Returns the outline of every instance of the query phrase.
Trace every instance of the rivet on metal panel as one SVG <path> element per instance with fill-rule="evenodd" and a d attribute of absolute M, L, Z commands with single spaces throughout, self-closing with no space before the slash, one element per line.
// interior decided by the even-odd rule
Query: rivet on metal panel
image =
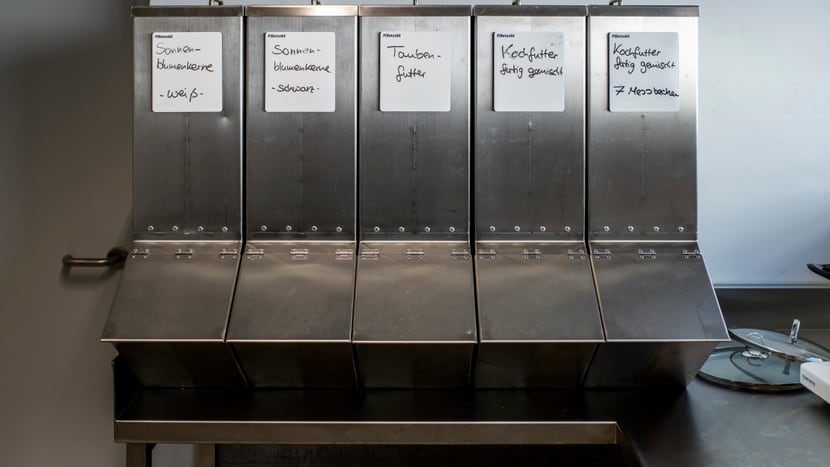
<path fill-rule="evenodd" d="M 353 258 L 353 250 L 349 249 L 336 249 L 335 254 L 335 260 L 340 261 L 351 261 Z"/>
<path fill-rule="evenodd" d="M 677 229 L 677 231 L 681 233 L 685 231 L 685 228 L 682 226 L 678 226 Z"/>
<path fill-rule="evenodd" d="M 378 226 L 374 226 L 373 229 L 374 232 L 376 233 L 380 232 L 380 227 Z"/>
<path fill-rule="evenodd" d="M 173 232 L 177 232 L 179 231 L 179 227 L 175 225 L 171 227 Z"/>
<path fill-rule="evenodd" d="M 260 228 L 260 230 L 264 232 L 268 230 L 268 227 L 266 225 L 262 225 Z"/>
<path fill-rule="evenodd" d="M 249 247 L 246 252 L 246 255 L 249 260 L 258 260 L 263 258 L 264 254 L 264 249 L 253 248 Z"/>
<path fill-rule="evenodd" d="M 450 226 L 448 230 L 449 230 L 450 233 L 454 233 L 456 230 L 454 226 Z"/>
<path fill-rule="evenodd" d="M 652 229 L 654 232 L 658 232 L 660 231 L 660 227 L 658 226 L 653 226 Z"/>
<path fill-rule="evenodd" d="M 574 260 L 578 259 L 582 260 L 586 259 L 586 253 L 584 249 L 578 248 L 580 249 L 569 249 L 568 252 L 568 257 L 570 260 Z"/>
<path fill-rule="evenodd" d="M 285 231 L 290 232 L 294 229 L 293 228 L 291 225 L 286 225 L 285 227 Z"/>
<path fill-rule="evenodd" d="M 309 257 L 309 249 L 291 249 L 289 253 L 291 260 L 307 260 Z"/>
<path fill-rule="evenodd" d="M 150 250 L 146 248 L 142 249 L 141 249 L 133 248 L 130 253 L 130 257 L 133 259 L 146 259 L 150 254 Z"/>
<path fill-rule="evenodd" d="M 635 229 L 634 226 L 627 226 L 627 231 L 630 232 L 634 232 Z"/>
<path fill-rule="evenodd" d="M 227 231 L 228 233 L 229 229 L 227 226 L 223 226 L 221 229 L 221 231 L 226 233 Z"/>
<path fill-rule="evenodd" d="M 423 249 L 407 249 L 406 253 L 407 259 L 412 260 L 421 260 L 424 258 L 425 254 Z"/>
<path fill-rule="evenodd" d="M 151 232 L 154 231 L 154 226 L 150 225 L 147 228 L 147 230 Z"/>
<path fill-rule="evenodd" d="M 192 259 L 193 253 L 193 249 L 187 248 L 189 249 L 180 249 L 182 248 L 178 249 L 174 252 L 174 256 L 178 259 Z"/>
<path fill-rule="evenodd" d="M 519 232 L 521 231 L 521 227 L 519 226 L 514 226 L 514 230 L 515 232 Z"/>
<path fill-rule="evenodd" d="M 596 259 L 610 259 L 612 256 L 612 252 L 608 249 L 597 249 L 593 252 L 595 260 Z"/>
<path fill-rule="evenodd" d="M 380 251 L 376 249 L 366 249 L 361 252 L 361 259 L 364 260 L 378 260 L 380 256 Z"/>
<path fill-rule="evenodd" d="M 497 253 L 494 249 L 481 249 L 479 250 L 478 251 L 478 258 L 488 260 L 492 260 L 496 259 Z"/>
<path fill-rule="evenodd" d="M 430 233 L 431 232 L 431 228 L 429 226 L 425 226 L 424 229 L 424 230 L 426 233 Z"/>
<path fill-rule="evenodd" d="M 541 250 L 537 249 L 523 249 L 523 258 L 527 260 L 540 260 L 542 256 Z"/>
<path fill-rule="evenodd" d="M 197 230 L 198 232 L 202 232 L 204 231 L 204 227 L 202 226 L 197 226 Z"/>
<path fill-rule="evenodd" d="M 603 226 L 602 230 L 605 232 L 610 232 L 610 226 L 605 225 L 607 226 Z"/>
<path fill-rule="evenodd" d="M 464 260 L 469 259 L 469 250 L 465 249 L 453 249 L 451 252 L 451 256 L 452 260 Z"/>
<path fill-rule="evenodd" d="M 489 225 L 489 230 L 490 232 L 494 232 L 496 231 L 496 227 L 491 225 L 490 227 Z"/>
<path fill-rule="evenodd" d="M 570 232 L 571 232 L 572 228 L 569 226 L 564 226 L 563 230 L 567 233 Z"/>
<path fill-rule="evenodd" d="M 219 252 L 220 259 L 236 259 L 238 255 L 237 250 L 231 249 L 226 249 L 222 248 Z"/>
<path fill-rule="evenodd" d="M 343 230 L 341 226 L 337 226 L 335 229 L 335 230 L 337 233 L 341 233 Z"/>
<path fill-rule="evenodd" d="M 654 249 L 642 250 L 644 249 L 640 249 L 639 248 L 638 253 L 640 259 L 656 259 L 657 255 Z"/>
<path fill-rule="evenodd" d="M 398 231 L 402 233 L 404 233 L 406 229 L 404 228 L 406 227 L 400 226 L 399 225 Z"/>
<path fill-rule="evenodd" d="M 311 230 L 312 232 L 316 232 L 318 231 L 318 227 L 316 226 L 311 226 Z"/>
<path fill-rule="evenodd" d="M 544 226 L 540 226 L 539 229 L 540 232 L 544 232 L 546 231 L 546 227 Z"/>
<path fill-rule="evenodd" d="M 701 255 L 698 249 L 683 249 L 682 252 L 682 257 L 685 259 L 700 259 Z"/>

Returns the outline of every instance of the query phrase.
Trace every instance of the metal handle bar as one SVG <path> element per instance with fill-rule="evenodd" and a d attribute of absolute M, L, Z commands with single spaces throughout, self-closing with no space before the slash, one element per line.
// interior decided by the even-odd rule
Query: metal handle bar
<path fill-rule="evenodd" d="M 115 267 L 121 265 L 126 259 L 128 253 L 124 248 L 116 247 L 108 251 L 106 258 L 77 258 L 70 255 L 65 255 L 62 259 L 63 266 L 75 267 L 73 266 L 84 267 Z"/>
<path fill-rule="evenodd" d="M 827 279 L 830 279 L 830 264 L 815 264 L 811 263 L 807 265 L 808 269 L 817 274 Z"/>

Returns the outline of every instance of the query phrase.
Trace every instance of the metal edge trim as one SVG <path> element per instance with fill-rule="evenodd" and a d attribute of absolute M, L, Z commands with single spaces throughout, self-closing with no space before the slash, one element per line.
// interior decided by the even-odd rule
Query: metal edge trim
<path fill-rule="evenodd" d="M 624 338 L 606 338 L 606 343 L 630 343 L 634 344 L 639 343 L 687 343 L 691 344 L 700 343 L 710 343 L 714 344 L 731 341 L 730 339 L 708 338 L 676 338 L 652 339 L 632 338 L 628 339 Z"/>
<path fill-rule="evenodd" d="M 230 338 L 225 340 L 226 343 L 235 345 L 244 344 L 292 344 L 297 343 L 320 344 L 350 344 L 352 343 L 350 339 L 276 339 L 252 339 Z"/>
<path fill-rule="evenodd" d="M 459 339 L 455 340 L 413 340 L 409 339 L 405 340 L 369 340 L 353 339 L 352 343 L 356 345 L 368 345 L 383 344 L 387 345 L 410 344 L 416 344 L 420 345 L 425 344 L 441 344 L 464 345 L 474 345 L 478 343 L 478 340 L 474 337 L 470 340 L 463 340 Z"/>
<path fill-rule="evenodd" d="M 115 338 L 101 337 L 98 342 L 105 343 L 168 343 L 172 344 L 191 343 L 206 343 L 225 344 L 224 338 L 211 339 L 199 338 L 171 338 L 167 339 L 151 338 Z"/>
<path fill-rule="evenodd" d="M 480 339 L 480 344 L 526 344 L 530 345 L 537 344 L 600 344 L 606 342 L 604 339 L 536 339 L 531 338 L 525 339 L 485 339 Z"/>
<path fill-rule="evenodd" d="M 472 5 L 360 5 L 358 9 L 358 16 L 366 16 L 370 17 L 375 16 L 383 17 L 396 16 L 438 16 L 455 17 L 472 16 Z"/>
<path fill-rule="evenodd" d="M 135 17 L 240 17 L 244 16 L 244 6 L 132 6 L 132 15 Z"/>
<path fill-rule="evenodd" d="M 271 17 L 294 16 L 306 16 L 310 17 L 329 16 L 339 17 L 346 16 L 358 16 L 358 5 L 254 5 L 245 7 L 245 16 L 250 17 Z"/>
<path fill-rule="evenodd" d="M 699 17 L 699 6 L 655 6 L 631 5 L 620 6 L 598 5 L 588 5 L 588 16 L 623 17 L 630 17 L 634 16 L 647 17 Z"/>
<path fill-rule="evenodd" d="M 587 6 L 583 5 L 480 5 L 475 5 L 473 8 L 473 16 L 540 16 L 563 17 L 582 17 L 587 16 Z"/>

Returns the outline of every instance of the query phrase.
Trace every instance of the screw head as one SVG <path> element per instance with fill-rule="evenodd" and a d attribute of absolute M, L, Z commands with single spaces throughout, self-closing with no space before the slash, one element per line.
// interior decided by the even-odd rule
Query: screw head
<path fill-rule="evenodd" d="M 660 231 L 660 227 L 659 226 L 655 226 L 652 228 L 654 232 L 658 232 Z"/>
<path fill-rule="evenodd" d="M 426 233 L 430 233 L 431 232 L 431 228 L 429 226 L 425 226 L 424 229 L 424 230 Z"/>
<path fill-rule="evenodd" d="M 335 230 L 336 230 L 337 233 L 341 233 L 343 230 L 341 226 L 337 226 Z"/>
<path fill-rule="evenodd" d="M 564 226 L 563 230 L 567 233 L 567 232 L 571 232 L 572 228 L 569 226 Z"/>
<path fill-rule="evenodd" d="M 286 225 L 285 228 L 286 231 L 289 232 L 293 231 L 293 227 L 290 225 Z"/>
<path fill-rule="evenodd" d="M 491 225 L 490 227 L 489 225 L 489 230 L 490 232 L 494 232 L 496 231 L 496 227 Z"/>
<path fill-rule="evenodd" d="M 405 227 L 401 226 L 399 226 L 398 231 L 402 233 L 406 232 L 405 231 Z"/>
<path fill-rule="evenodd" d="M 546 231 L 546 227 L 544 226 L 540 226 L 539 228 L 540 232 L 544 232 Z"/>
<path fill-rule="evenodd" d="M 376 233 L 380 232 L 380 227 L 378 226 L 374 226 L 373 229 L 374 232 Z"/>
<path fill-rule="evenodd" d="M 197 226 L 197 230 L 198 232 L 202 232 L 204 231 L 204 227 L 202 226 Z"/>
<path fill-rule="evenodd" d="M 454 233 L 456 230 L 454 226 L 450 226 L 448 230 L 449 230 L 450 233 Z"/>
<path fill-rule="evenodd" d="M 154 231 L 154 226 L 150 225 L 147 228 L 147 230 L 151 232 Z"/>
<path fill-rule="evenodd" d="M 227 226 L 223 226 L 221 229 L 222 232 L 228 232 L 229 230 Z"/>
<path fill-rule="evenodd" d="M 316 226 L 311 226 L 311 230 L 312 232 L 316 232 L 318 231 L 318 227 Z"/>
<path fill-rule="evenodd" d="M 627 229 L 628 232 L 634 232 L 634 226 L 628 226 Z"/>
<path fill-rule="evenodd" d="M 610 232 L 610 226 L 606 226 L 608 225 L 604 226 L 602 227 L 604 228 L 602 228 L 604 232 Z"/>
<path fill-rule="evenodd" d="M 179 227 L 175 225 L 173 226 L 172 227 L 172 231 L 176 232 L 179 231 Z"/>
<path fill-rule="evenodd" d="M 677 231 L 681 233 L 685 231 L 685 228 L 683 226 L 679 226 L 678 228 L 677 226 Z"/>
<path fill-rule="evenodd" d="M 262 225 L 260 228 L 260 230 L 264 232 L 268 229 L 266 225 Z"/>
<path fill-rule="evenodd" d="M 521 231 L 521 227 L 519 226 L 514 226 L 514 230 L 515 232 L 519 232 Z"/>

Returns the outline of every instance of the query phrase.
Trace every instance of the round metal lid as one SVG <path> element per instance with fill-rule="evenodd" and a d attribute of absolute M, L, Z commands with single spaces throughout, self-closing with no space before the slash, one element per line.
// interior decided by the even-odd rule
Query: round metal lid
<path fill-rule="evenodd" d="M 760 329 L 744 328 L 730 329 L 729 333 L 733 339 L 747 345 L 767 352 L 777 357 L 798 363 L 812 361 L 830 361 L 830 350 L 809 341 L 797 338 L 800 325 L 800 321 L 795 319 L 789 335 L 774 331 Z"/>
<path fill-rule="evenodd" d="M 762 351 L 741 345 L 720 348 L 715 350 L 705 362 L 698 374 L 702 378 L 713 383 L 737 389 L 765 392 L 776 392 L 796 390 L 805 388 L 800 384 L 800 364 L 771 355 Z"/>

